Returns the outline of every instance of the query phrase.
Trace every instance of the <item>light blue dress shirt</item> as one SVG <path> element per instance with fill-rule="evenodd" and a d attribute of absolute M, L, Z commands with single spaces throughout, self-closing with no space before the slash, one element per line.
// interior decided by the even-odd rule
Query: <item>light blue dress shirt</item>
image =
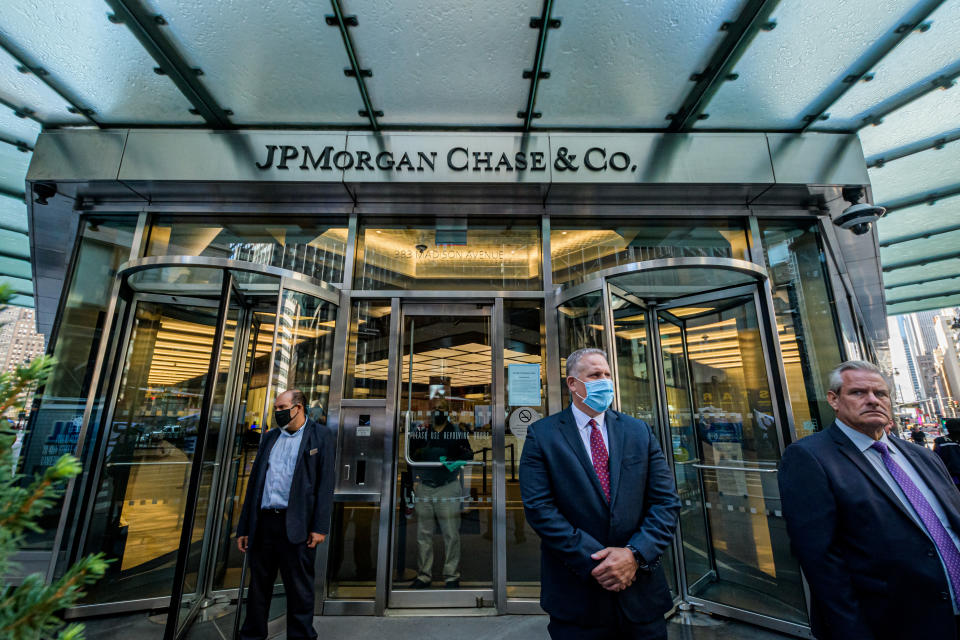
<path fill-rule="evenodd" d="M 269 461 L 261 503 L 261 508 L 287 508 L 293 475 L 304 431 L 305 425 L 292 434 L 285 429 L 280 429 L 280 433 L 270 453 Z"/>
<path fill-rule="evenodd" d="M 853 442 L 905 507 L 908 512 L 922 530 L 930 536 L 921 520 L 901 488 L 884 463 L 880 452 L 872 448 L 873 438 L 854 429 L 837 420 L 837 425 Z M 894 461 L 908 476 L 931 506 L 955 545 L 960 549 L 960 540 L 951 525 L 940 502 L 910 462 L 890 441 L 884 432 L 880 441 L 884 443 Z M 944 564 L 944 573 L 951 588 L 950 593 L 953 593 L 949 575 Z M 955 615 L 959 613 L 955 598 L 951 598 Z M 940 555 L 942 565 L 944 560 Z"/>
<path fill-rule="evenodd" d="M 588 458 L 592 461 L 592 455 L 590 443 L 590 439 L 592 428 L 588 424 L 591 419 L 595 420 L 601 433 L 604 444 L 609 455 L 609 448 L 607 431 L 605 423 L 605 411 L 594 417 L 590 416 L 571 403 L 571 407 L 580 436 L 586 450 Z"/>

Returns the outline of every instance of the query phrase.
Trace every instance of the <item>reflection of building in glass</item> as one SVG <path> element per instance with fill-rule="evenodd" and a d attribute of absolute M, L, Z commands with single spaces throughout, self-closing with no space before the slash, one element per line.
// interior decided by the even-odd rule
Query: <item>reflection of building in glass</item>
<path fill-rule="evenodd" d="M 37 333 L 35 327 L 34 310 L 18 307 L 8 307 L 0 312 L 0 364 L 3 372 L 10 372 L 28 363 L 35 358 L 44 354 L 45 350 L 45 339 L 44 335 Z M 18 399 L 22 401 L 29 391 L 25 391 Z"/>

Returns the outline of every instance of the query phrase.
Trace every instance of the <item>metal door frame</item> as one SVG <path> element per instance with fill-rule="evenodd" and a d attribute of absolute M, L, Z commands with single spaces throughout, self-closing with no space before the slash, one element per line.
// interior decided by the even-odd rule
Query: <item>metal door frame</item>
<path fill-rule="evenodd" d="M 407 317 L 428 316 L 484 316 L 489 317 L 491 358 L 491 433 L 493 493 L 492 514 L 493 538 L 491 545 L 492 587 L 483 589 L 427 590 L 398 589 L 391 586 L 397 532 L 395 523 L 398 495 L 397 478 L 399 439 L 394 437 L 390 454 L 390 482 L 383 485 L 390 498 L 381 510 L 380 551 L 378 558 L 378 581 L 376 614 L 381 615 L 386 608 L 477 608 L 479 603 L 491 602 L 499 613 L 506 613 L 505 498 L 505 444 L 503 334 L 503 301 L 496 293 L 467 302 L 404 302 L 398 297 L 393 300 L 392 309 L 397 322 L 391 322 L 390 366 L 397 368 L 393 386 L 388 389 L 387 405 L 394 417 L 394 434 L 399 434 L 401 415 L 400 405 L 402 378 L 400 374 Z"/>
<path fill-rule="evenodd" d="M 185 636 L 204 603 L 206 590 L 204 582 L 207 573 L 205 569 L 210 560 L 208 536 L 204 535 L 201 547 L 195 598 L 187 610 L 183 612 L 184 583 L 198 504 L 210 423 L 225 338 L 227 319 L 233 295 L 233 275 L 228 270 L 223 276 L 216 326 L 198 422 L 198 434 L 191 465 L 190 480 L 186 496 L 183 519 L 170 599 L 169 611 L 164 631 L 164 640 L 180 639 Z M 217 465 L 213 471 L 210 492 L 215 495 L 218 483 L 219 461 L 219 451 L 222 446 L 223 426 L 221 422 L 213 464 Z M 229 379 L 238 363 L 236 346 L 234 344 L 227 385 L 229 391 Z M 212 501 L 208 504 L 206 525 L 216 508 Z M 222 416 L 226 415 L 227 396 L 225 391 L 223 402 Z"/>

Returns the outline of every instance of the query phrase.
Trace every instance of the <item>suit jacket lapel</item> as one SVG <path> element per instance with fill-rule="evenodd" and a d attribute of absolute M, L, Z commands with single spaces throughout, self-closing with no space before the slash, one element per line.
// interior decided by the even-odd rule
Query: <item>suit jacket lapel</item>
<path fill-rule="evenodd" d="M 598 493 L 602 502 L 606 503 L 606 499 L 591 460 L 588 457 L 571 409 L 568 408 L 559 414 L 559 429 L 567 441 L 568 445 L 572 448 L 590 482 Z"/>
<path fill-rule="evenodd" d="M 931 467 L 930 463 L 907 443 L 903 442 L 896 438 L 888 438 L 894 445 L 910 462 L 935 496 L 940 502 L 943 509 L 955 531 L 960 529 L 960 495 L 953 487 L 946 484 L 945 479 Z"/>
<path fill-rule="evenodd" d="M 894 493 L 886 482 L 852 441 L 842 431 L 834 422 L 830 429 L 831 435 L 838 444 L 840 449 L 860 470 L 891 503 L 909 518 L 911 522 L 917 523 L 914 517 L 911 513 Z"/>
<path fill-rule="evenodd" d="M 312 425 L 312 421 L 308 419 L 301 428 L 303 433 L 300 439 L 297 456 L 295 463 L 293 475 L 296 476 L 301 470 L 303 466 L 304 452 L 308 450 L 308 446 L 312 448 L 312 436 L 314 432 Z"/>
<path fill-rule="evenodd" d="M 625 433 L 624 435 L 623 425 L 619 421 L 616 413 L 608 410 L 605 414 L 605 422 L 607 433 L 609 466 L 610 488 L 610 501 L 611 507 L 614 505 L 617 495 L 622 465 Z"/>

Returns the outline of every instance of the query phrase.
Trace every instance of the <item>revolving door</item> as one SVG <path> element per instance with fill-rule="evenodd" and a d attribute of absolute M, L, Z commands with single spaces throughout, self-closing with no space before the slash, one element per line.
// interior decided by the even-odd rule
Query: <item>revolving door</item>
<path fill-rule="evenodd" d="M 766 274 L 754 264 L 732 259 L 676 258 L 630 264 L 601 272 L 599 277 L 559 293 L 557 310 L 561 354 L 589 346 L 606 350 L 616 382 L 616 409 L 646 422 L 655 430 L 673 471 L 681 501 L 680 522 L 674 544 L 663 559 L 675 600 L 709 611 L 801 635 L 809 635 L 803 581 L 796 560 L 792 557 L 780 506 L 777 469 L 783 448 L 793 440 L 789 403 L 783 382 L 783 364 L 798 359 L 796 338 L 789 329 L 776 326 Z"/>
<path fill-rule="evenodd" d="M 96 439 L 92 446 L 96 463 L 80 500 L 75 554 L 101 552 L 113 560 L 106 576 L 90 590 L 84 604 L 128 611 L 169 607 L 163 637 L 184 638 L 196 624 L 214 624 L 222 634 L 232 627 L 243 559 L 232 540 L 261 433 L 269 429 L 272 401 L 278 391 L 298 386 L 308 398 L 308 414 L 320 423 L 325 421 L 338 293 L 330 286 L 284 270 L 222 258 L 147 258 L 129 262 L 118 273 L 115 291 L 115 324 L 112 343 L 102 352 L 104 407 L 92 407 L 85 421 Z M 282 589 L 278 588 L 275 609 L 278 616 L 283 607 Z"/>

